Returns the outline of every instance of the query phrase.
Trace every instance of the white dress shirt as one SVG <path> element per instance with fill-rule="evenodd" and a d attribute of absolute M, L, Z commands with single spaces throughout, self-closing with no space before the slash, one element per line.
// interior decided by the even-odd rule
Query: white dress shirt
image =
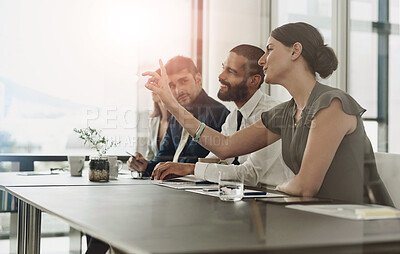
<path fill-rule="evenodd" d="M 250 154 L 239 156 L 240 165 L 232 165 L 234 158 L 225 159 L 229 165 L 225 165 L 213 163 L 196 163 L 194 172 L 196 177 L 213 182 L 218 182 L 219 170 L 227 174 L 231 174 L 235 179 L 243 178 L 245 185 L 254 186 L 260 183 L 270 185 L 276 185 L 288 180 L 294 176 L 293 172 L 287 167 L 283 160 L 281 152 L 281 139 L 268 146 Z M 240 110 L 243 117 L 240 128 L 242 129 L 251 125 L 261 119 L 261 113 L 267 111 L 275 106 L 280 102 L 258 90 L 246 103 Z M 227 117 L 222 129 L 221 134 L 229 136 L 235 133 L 237 128 L 237 112 L 239 109 L 235 108 Z M 210 152 L 207 158 L 219 158 Z"/>

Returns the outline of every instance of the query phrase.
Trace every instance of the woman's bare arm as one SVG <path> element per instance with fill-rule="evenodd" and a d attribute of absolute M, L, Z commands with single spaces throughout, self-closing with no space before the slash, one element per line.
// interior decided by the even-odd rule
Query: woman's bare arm
<path fill-rule="evenodd" d="M 269 145 L 280 139 L 280 136 L 268 130 L 264 125 L 261 120 L 259 120 L 250 126 L 239 131 L 235 133 L 231 136 L 225 136 L 211 128 L 206 128 L 203 133 L 203 134 L 199 140 L 199 143 L 204 147 L 212 152 L 216 155 L 221 159 L 224 159 L 238 156 L 250 153 L 256 151 Z"/>
<path fill-rule="evenodd" d="M 260 149 L 278 140 L 280 136 L 269 131 L 263 124 L 261 120 L 248 127 L 238 132 L 231 136 L 225 136 L 211 128 L 207 127 L 206 126 L 198 142 L 204 147 L 215 154 L 221 159 L 247 154 Z M 197 130 L 201 122 L 197 119 L 176 101 L 169 88 L 165 67 L 160 59 L 161 76 L 154 72 L 146 72 L 142 74 L 145 76 L 152 76 L 145 85 L 145 87 L 159 95 L 166 107 L 182 126 L 188 131 L 191 136 L 195 136 Z"/>

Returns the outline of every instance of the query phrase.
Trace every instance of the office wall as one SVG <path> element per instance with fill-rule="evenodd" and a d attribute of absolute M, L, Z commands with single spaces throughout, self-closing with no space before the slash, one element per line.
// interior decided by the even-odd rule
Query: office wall
<path fill-rule="evenodd" d="M 217 98 L 216 95 L 219 89 L 219 85 L 218 76 L 222 69 L 222 64 L 226 58 L 230 49 L 239 44 L 245 43 L 259 46 L 264 49 L 268 31 L 265 30 L 267 24 L 264 5 L 266 1 L 258 0 L 249 1 L 247 0 L 217 0 L 219 1 L 206 0 L 204 3 L 204 24 L 203 29 L 204 33 L 203 64 L 203 86 L 210 96 Z M 229 103 L 225 103 L 229 108 L 233 106 Z"/>

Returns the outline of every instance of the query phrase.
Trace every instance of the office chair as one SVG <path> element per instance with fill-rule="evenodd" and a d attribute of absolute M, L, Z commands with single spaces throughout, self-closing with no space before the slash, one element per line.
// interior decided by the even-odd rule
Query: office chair
<path fill-rule="evenodd" d="M 400 180 L 400 154 L 384 153 L 376 152 L 375 157 L 377 168 L 380 176 L 383 182 L 386 187 L 388 194 L 392 199 L 395 207 L 400 209 L 400 184 L 399 186 Z M 379 193 L 379 189 L 374 191 Z"/>

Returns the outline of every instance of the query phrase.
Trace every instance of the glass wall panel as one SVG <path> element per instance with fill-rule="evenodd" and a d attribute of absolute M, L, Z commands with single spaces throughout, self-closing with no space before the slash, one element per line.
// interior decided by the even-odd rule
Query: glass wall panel
<path fill-rule="evenodd" d="M 390 23 L 399 25 L 398 24 L 400 23 L 400 1 L 398 0 L 389 0 L 389 7 L 390 5 L 389 14 L 389 19 Z"/>
<path fill-rule="evenodd" d="M 362 117 L 374 119 L 378 118 L 378 88 L 377 84 L 378 78 L 378 35 L 373 31 L 372 22 L 378 22 L 378 1 L 374 0 L 352 0 L 350 3 L 350 18 L 349 53 L 348 92 L 367 110 Z M 373 121 L 365 122 L 366 131 L 372 143 L 374 150 L 378 152 L 378 125 L 376 120 L 374 125 Z"/>
<path fill-rule="evenodd" d="M 376 121 L 364 121 L 364 126 L 367 131 L 367 135 L 368 133 L 377 133 L 378 131 L 378 125 Z M 378 139 L 377 135 L 368 135 L 368 136 L 375 151 L 378 146 Z"/>
<path fill-rule="evenodd" d="M 357 21 L 365 21 L 369 22 L 374 21 L 378 21 L 378 0 L 352 0 L 350 3 L 351 19 Z"/>
<path fill-rule="evenodd" d="M 111 1 L 71 0 L 54 1 L 40 0 L 35 1 L 22 0 L 18 1 L 0 1 L 0 152 L 49 154 L 89 152 L 76 137 L 72 129 L 90 126 L 102 129 L 104 134 L 121 142 L 120 147 L 110 152 L 120 154 L 127 150 L 135 151 L 139 119 L 143 118 L 147 127 L 147 116 L 141 116 L 140 112 L 148 112 L 152 106 L 150 92 L 143 88 L 144 78 L 139 74 L 145 70 L 154 70 L 157 66 L 159 57 L 166 60 L 175 55 L 185 55 L 191 57 L 192 29 L 192 0 L 186 0 L 134 0 L 130 1 L 122 0 Z M 147 129 L 141 132 L 147 134 Z"/>
<path fill-rule="evenodd" d="M 388 144 L 388 152 L 400 153 L 400 146 L 398 142 L 400 136 L 397 131 L 400 127 L 400 121 L 396 114 L 396 109 L 400 107 L 400 102 L 397 95 L 400 91 L 399 88 L 400 76 L 397 65 L 400 60 L 400 54 L 397 52 L 400 46 L 399 31 L 399 0 L 388 0 L 388 21 L 390 25 L 379 19 L 379 11 L 385 9 L 383 4 L 387 1 L 369 0 L 352 0 L 350 3 L 350 22 L 349 53 L 348 92 L 368 111 L 363 115 L 371 121 L 375 121 L 375 125 L 366 124 L 366 130 L 368 135 L 373 142 L 374 150 L 385 151 L 384 148 Z M 378 108 L 381 107 L 385 112 L 386 102 L 388 105 L 388 124 L 387 133 L 384 126 L 378 127 L 378 118 L 384 117 L 379 115 Z M 383 37 L 387 35 L 388 50 L 385 53 L 385 48 L 379 44 L 379 36 Z M 387 84 L 388 94 L 387 98 L 383 97 L 379 97 L 378 92 L 379 88 L 384 90 Z M 379 75 L 382 79 L 388 78 L 388 84 L 378 81 Z M 385 68 L 385 62 L 389 64 Z"/>
<path fill-rule="evenodd" d="M 332 19 L 332 0 L 277 0 L 272 2 L 274 7 L 271 14 L 273 27 L 272 29 L 286 23 L 297 22 L 305 22 L 311 24 L 320 30 L 323 36 L 325 41 L 328 45 L 332 46 L 332 26 L 333 28 Z M 271 95 L 279 98 L 282 100 L 287 100 L 291 98 L 285 89 L 274 84 L 271 88 Z M 331 78 L 323 80 L 319 78 L 322 83 L 329 85 L 331 84 Z"/>
<path fill-rule="evenodd" d="M 364 113 L 364 117 L 373 118 L 377 118 L 377 84 L 378 62 L 378 51 L 377 34 L 372 33 L 372 29 L 363 31 L 362 26 L 357 26 L 357 22 L 352 22 L 350 35 L 349 48 L 349 59 L 348 92 L 358 101 L 360 105 L 368 110 Z M 368 23 L 372 26 L 371 22 Z"/>
<path fill-rule="evenodd" d="M 399 51 L 400 47 L 400 0 L 390 0 L 390 10 L 389 19 L 392 25 L 391 34 L 389 38 L 389 126 L 388 130 L 389 152 L 394 153 L 400 153 L 400 119 L 399 115 L 400 101 L 400 73 L 399 71 L 400 55 Z"/>

